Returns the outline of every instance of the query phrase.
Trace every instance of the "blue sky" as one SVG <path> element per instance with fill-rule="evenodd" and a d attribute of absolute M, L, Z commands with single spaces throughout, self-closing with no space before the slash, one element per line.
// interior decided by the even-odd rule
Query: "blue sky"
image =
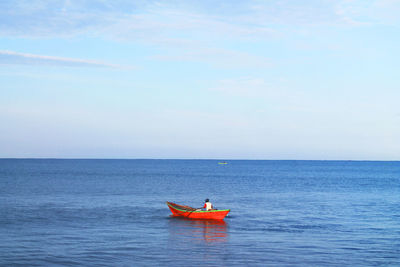
<path fill-rule="evenodd" d="M 22 0 L 0 2 L 0 157 L 115 158 L 210 158 L 233 159 L 309 159 L 400 160 L 400 52 L 400 4 L 399 0 L 217 1 L 80 1 L 68 0 L 62 1 Z"/>

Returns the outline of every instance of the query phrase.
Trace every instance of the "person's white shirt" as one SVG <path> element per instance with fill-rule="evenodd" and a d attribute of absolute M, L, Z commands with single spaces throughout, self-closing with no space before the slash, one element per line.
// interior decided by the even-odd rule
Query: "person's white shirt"
<path fill-rule="evenodd" d="M 206 202 L 205 204 L 205 208 L 207 211 L 212 209 L 212 204 L 210 202 Z"/>

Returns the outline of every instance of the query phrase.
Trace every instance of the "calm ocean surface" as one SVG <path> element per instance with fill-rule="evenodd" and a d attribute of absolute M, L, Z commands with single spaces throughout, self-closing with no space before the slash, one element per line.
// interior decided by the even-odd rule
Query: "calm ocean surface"
<path fill-rule="evenodd" d="M 218 165 L 216 160 L 26 160 L 2 159 L 0 165 L 0 266 L 42 266 L 46 265 L 75 266 L 270 266 L 400 266 L 400 162 L 307 161 L 229 161 L 229 165 Z M 164 201 L 169 201 L 201 208 L 206 197 L 218 208 L 230 208 L 231 212 L 223 222 L 195 221 L 172 218 Z"/>

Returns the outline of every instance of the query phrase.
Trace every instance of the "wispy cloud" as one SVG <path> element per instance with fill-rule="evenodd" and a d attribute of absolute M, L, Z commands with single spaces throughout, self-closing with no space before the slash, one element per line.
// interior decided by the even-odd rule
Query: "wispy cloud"
<path fill-rule="evenodd" d="M 256 77 L 237 77 L 239 78 L 227 79 L 219 80 L 213 88 L 209 90 L 218 91 L 224 94 L 229 95 L 241 97 L 258 98 L 263 98 L 272 100 L 283 99 L 290 101 L 300 96 L 298 95 L 300 94 L 293 92 L 288 93 L 285 83 L 284 79 L 279 79 L 272 81 L 266 81 L 265 79 Z"/>
<path fill-rule="evenodd" d="M 184 37 L 193 38 L 213 35 L 217 39 L 234 37 L 247 38 L 268 38 L 278 32 L 282 31 L 282 26 L 287 27 L 331 26 L 335 25 L 359 26 L 384 19 L 384 14 L 396 14 L 392 9 L 399 10 L 399 1 L 391 0 L 324 0 L 310 0 L 306 2 L 286 1 L 260 1 L 256 0 L 241 2 L 220 1 L 216 2 L 204 1 L 163 2 L 155 1 L 126 1 L 122 0 L 93 2 L 71 0 L 67 1 L 22 0 L 17 2 L 13 1 L 1 1 L 0 6 L 0 34 L 23 36 L 65 36 L 85 34 L 104 36 L 110 38 L 121 38 L 135 41 L 140 40 L 154 40 L 158 38 Z M 373 12 L 379 10 L 379 16 Z"/>
<path fill-rule="evenodd" d="M 35 65 L 56 65 L 60 66 L 83 67 L 95 67 L 118 68 L 127 68 L 120 65 L 106 63 L 98 61 L 84 59 L 70 58 L 52 56 L 31 54 L 26 53 L 22 53 L 11 51 L 0 50 L 0 64 L 12 64 Z"/>
<path fill-rule="evenodd" d="M 257 68 L 267 68 L 272 66 L 271 59 L 263 56 L 256 56 L 250 53 L 237 51 L 228 49 L 216 48 L 209 48 L 192 44 L 178 50 L 180 51 L 171 52 L 166 55 L 157 55 L 153 57 L 158 60 L 173 61 L 198 62 L 211 63 L 212 66 L 220 68 L 228 69 L 232 68 L 236 69 Z"/>
<path fill-rule="evenodd" d="M 218 81 L 217 86 L 211 89 L 214 90 L 219 91 L 225 94 L 229 94 L 241 96 L 258 96 L 268 94 L 272 90 L 271 86 L 266 83 L 264 79 L 260 78 L 242 77 L 243 78 L 231 79 L 226 79 Z"/>
<path fill-rule="evenodd" d="M 222 61 L 224 66 L 246 65 L 265 66 L 269 65 L 268 59 L 260 57 L 255 50 L 241 50 L 240 45 L 249 47 L 256 42 L 270 43 L 275 40 L 279 41 L 299 35 L 319 32 L 327 32 L 330 27 L 363 27 L 378 23 L 399 23 L 397 14 L 400 9 L 400 0 L 311 0 L 304 2 L 281 0 L 261 1 L 257 0 L 241 1 L 207 1 L 128 1 L 124 0 L 100 1 L 57 0 L 53 1 L 37 0 L 22 0 L 20 1 L 0 1 L 0 36 L 13 36 L 33 38 L 50 37 L 72 37 L 87 36 L 116 41 L 141 43 L 167 49 L 166 55 L 153 55 L 156 59 L 167 60 L 201 61 L 220 67 Z M 18 55 L 6 55 L 14 59 L 6 58 L 2 53 L 1 61 L 12 61 L 21 64 L 30 64 L 34 61 L 49 64 L 61 63 L 75 65 L 84 65 L 112 67 L 112 64 L 83 60 L 56 58 L 33 58 L 24 54 Z M 290 45 L 296 44 L 290 40 Z"/>

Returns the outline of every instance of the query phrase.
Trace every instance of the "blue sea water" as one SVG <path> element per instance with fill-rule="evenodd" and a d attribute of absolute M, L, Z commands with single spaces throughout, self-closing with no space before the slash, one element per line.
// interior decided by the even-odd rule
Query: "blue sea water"
<path fill-rule="evenodd" d="M 0 265 L 7 266 L 264 266 L 400 266 L 400 162 L 314 161 L 250 161 L 232 160 L 226 165 L 220 165 L 214 160 L 101 160 L 1 159 L 0 167 Z M 206 197 L 218 208 L 230 208 L 231 212 L 223 222 L 183 220 L 171 217 L 165 201 L 169 201 L 201 208 Z"/>

